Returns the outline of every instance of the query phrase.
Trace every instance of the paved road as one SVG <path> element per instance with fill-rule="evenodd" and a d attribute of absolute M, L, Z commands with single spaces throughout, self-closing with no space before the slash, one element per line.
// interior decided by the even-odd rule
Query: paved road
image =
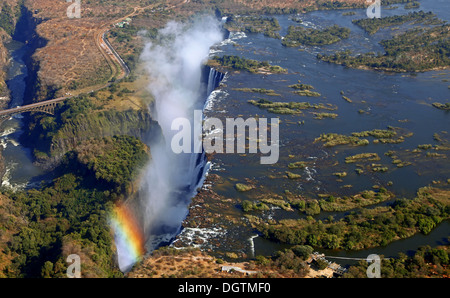
<path fill-rule="evenodd" d="M 144 7 L 135 7 L 132 13 L 118 19 L 111 23 L 104 24 L 96 33 L 94 39 L 97 46 L 104 56 L 110 65 L 113 72 L 115 67 L 113 61 L 118 63 L 122 70 L 120 76 L 116 77 L 116 81 L 120 80 L 126 77 L 130 74 L 130 69 L 110 43 L 105 37 L 106 33 L 110 30 L 110 26 L 135 15 L 139 12 L 155 6 L 154 4 Z M 5 117 L 9 115 L 17 114 L 54 103 L 58 103 L 70 98 L 82 95 L 78 94 L 79 95 L 68 96 L 44 101 L 10 109 L 0 110 L 0 117 Z M 94 89 L 89 92 L 90 93 L 109 87 L 112 83 L 109 82 L 103 86 Z M 179 4 L 171 6 L 171 8 L 190 2 L 191 1 L 187 0 Z"/>

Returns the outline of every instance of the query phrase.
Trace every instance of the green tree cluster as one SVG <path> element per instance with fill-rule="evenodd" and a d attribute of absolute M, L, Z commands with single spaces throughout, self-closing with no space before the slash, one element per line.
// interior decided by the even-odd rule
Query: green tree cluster
<path fill-rule="evenodd" d="M 443 25 L 430 28 L 416 28 L 395 36 L 390 39 L 379 42 L 385 48 L 385 53 L 366 53 L 354 56 L 350 51 L 343 51 L 330 55 L 317 54 L 317 59 L 332 63 L 340 64 L 347 67 L 378 69 L 396 72 L 418 72 L 441 68 L 447 68 L 450 64 L 450 25 Z"/>
<path fill-rule="evenodd" d="M 295 226 L 292 221 L 283 221 L 267 223 L 259 222 L 256 226 L 266 238 L 283 243 L 292 244 L 310 245 L 316 247 L 331 249 L 344 249 L 349 250 L 383 246 L 393 241 L 411 236 L 419 232 L 427 234 L 442 221 L 450 217 L 450 203 L 448 199 L 448 192 L 429 188 L 421 188 L 414 200 L 398 199 L 388 206 L 351 212 L 340 220 L 324 222 L 311 218 L 297 220 Z"/>
<path fill-rule="evenodd" d="M 414 12 L 404 15 L 399 15 L 391 16 L 380 18 L 367 18 L 351 21 L 356 25 L 360 27 L 370 34 L 375 34 L 379 30 L 383 28 L 393 26 L 397 26 L 403 24 L 407 22 L 413 22 L 416 24 L 420 23 L 425 24 L 442 24 L 442 20 L 441 22 L 434 13 L 430 12 L 418 11 L 420 12 Z"/>
<path fill-rule="evenodd" d="M 253 73 L 257 73 L 263 69 L 273 73 L 285 73 L 287 69 L 284 69 L 279 66 L 274 66 L 270 65 L 266 60 L 262 62 L 250 59 L 243 58 L 238 56 L 229 55 L 225 55 L 222 57 L 215 56 L 212 60 L 218 63 L 222 66 L 231 68 L 237 70 L 243 70 L 248 71 Z"/>
<path fill-rule="evenodd" d="M 317 29 L 307 28 L 300 26 L 290 26 L 288 29 L 288 33 L 285 37 L 282 42 L 283 45 L 289 47 L 294 47 L 302 45 L 327 45 L 335 43 L 340 41 L 343 39 L 347 39 L 350 35 L 350 29 L 336 25 L 322 29 Z"/>
<path fill-rule="evenodd" d="M 429 246 L 422 246 L 411 257 L 401 252 L 398 257 L 386 259 L 382 257 L 381 264 L 381 278 L 419 278 L 440 277 L 449 276 L 450 272 L 450 265 L 449 261 L 450 257 L 450 253 L 449 246 L 444 246 L 433 248 Z M 367 277 L 366 273 L 368 265 L 366 261 L 362 261 L 356 265 L 351 266 L 343 276 L 343 278 L 363 278 Z"/>
<path fill-rule="evenodd" d="M 59 174 L 53 181 L 39 189 L 4 193 L 15 202 L 25 220 L 6 247 L 14 257 L 10 265 L 5 268 L 3 274 L 9 277 L 65 277 L 68 264 L 65 259 L 69 253 L 83 254 L 84 276 L 101 277 L 122 276 L 114 261 L 113 241 L 109 224 L 109 219 L 114 202 L 120 199 L 148 157 L 145 145 L 134 137 L 126 136 L 118 136 L 95 141 L 91 140 L 75 151 L 67 153 L 63 163 L 55 172 Z"/>

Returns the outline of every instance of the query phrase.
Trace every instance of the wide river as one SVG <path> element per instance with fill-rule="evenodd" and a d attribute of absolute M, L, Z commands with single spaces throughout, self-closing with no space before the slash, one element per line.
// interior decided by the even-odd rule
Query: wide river
<path fill-rule="evenodd" d="M 280 160 L 274 165 L 260 165 L 258 155 L 220 154 L 214 155 L 211 173 L 216 173 L 229 182 L 212 188 L 220 195 L 227 197 L 238 197 L 242 200 L 251 199 L 249 194 L 237 192 L 234 186 L 236 182 L 244 182 L 249 179 L 271 192 L 282 195 L 286 189 L 293 193 L 317 198 L 317 194 L 351 195 L 376 185 L 384 186 L 396 194 L 397 198 L 403 197 L 412 199 L 419 188 L 441 180 L 440 186 L 448 187 L 447 180 L 450 176 L 449 151 L 441 151 L 441 159 L 412 154 L 419 144 L 439 144 L 432 136 L 437 133 L 449 141 L 450 113 L 434 108 L 431 103 L 436 102 L 447 103 L 450 98 L 450 71 L 434 71 L 413 74 L 351 69 L 317 60 L 317 54 L 330 54 L 340 50 L 350 50 L 354 53 L 383 52 L 380 41 L 412 27 L 411 23 L 383 29 L 371 36 L 352 23 L 353 19 L 366 18 L 366 9 L 319 11 L 298 15 L 275 16 L 282 27 L 281 36 L 285 36 L 289 25 L 322 28 L 336 24 L 351 29 L 350 38 L 328 46 L 304 46 L 297 48 L 284 48 L 280 40 L 257 34 L 232 33 L 230 39 L 214 49 L 214 56 L 234 55 L 271 63 L 288 69 L 288 74 L 277 74 L 267 75 L 244 72 L 228 74 L 221 89 L 216 94 L 206 113 L 207 117 L 225 118 L 280 117 Z M 385 129 L 389 126 L 396 127 L 406 135 L 404 142 L 397 144 L 374 144 L 371 139 L 369 146 L 345 148 L 341 146 L 326 148 L 320 143 L 314 143 L 314 139 L 325 133 L 349 134 L 366 130 Z M 329 255 L 366 258 L 371 252 L 393 257 L 399 252 L 411 253 L 420 246 L 428 244 L 434 246 L 448 243 L 450 221 L 442 222 L 430 235 L 419 235 L 389 244 L 385 247 L 361 251 L 322 251 Z M 331 112 L 339 115 L 336 119 L 315 119 L 308 109 L 302 115 L 275 115 L 248 103 L 250 99 L 265 99 L 271 101 L 323 103 L 337 106 L 337 110 Z M 256 233 L 250 229 L 241 229 L 230 227 L 237 242 L 247 243 L 243 250 L 251 255 L 258 254 L 268 255 L 285 246 L 258 237 L 253 238 L 253 244 L 247 240 Z M 382 160 L 375 162 L 390 168 L 386 173 L 366 172 L 360 176 L 356 173 L 354 164 L 345 164 L 343 157 L 365 152 L 378 153 Z M 415 10 L 433 11 L 439 18 L 448 22 L 450 18 L 450 1 L 421 1 L 421 7 Z M 279 174 L 288 170 L 287 165 L 295 161 L 308 161 L 308 167 L 299 173 L 303 179 L 289 180 Z M 315 91 L 320 93 L 321 97 L 305 97 L 294 94 L 289 86 L 299 82 L 313 86 Z M 299 218 L 305 215 L 280 209 L 266 211 L 267 218 Z M 385 153 L 392 149 L 403 159 L 412 163 L 408 166 L 398 169 Z M 240 88 L 262 88 L 274 90 L 280 97 L 235 90 Z M 414 10 L 404 8 L 400 3 L 395 9 L 382 9 L 382 16 L 405 14 Z M 336 219 L 343 217 L 346 212 L 323 212 L 316 218 L 325 219 L 331 215 Z M 346 171 L 348 175 L 341 181 L 337 180 L 333 173 Z M 237 204 L 234 211 L 237 217 L 243 215 Z M 351 99 L 351 104 L 342 98 L 341 92 Z M 342 15 L 349 11 L 354 11 L 355 15 Z M 292 19 L 302 19 L 302 24 L 297 23 Z"/>

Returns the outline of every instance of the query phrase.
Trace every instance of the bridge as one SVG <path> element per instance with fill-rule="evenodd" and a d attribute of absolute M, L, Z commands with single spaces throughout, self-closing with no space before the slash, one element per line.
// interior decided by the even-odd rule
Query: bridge
<path fill-rule="evenodd" d="M 107 39 L 105 35 L 110 29 L 111 23 L 107 23 L 99 29 L 94 36 L 94 40 L 98 48 L 110 65 L 114 74 L 114 62 L 118 64 L 121 70 L 120 76 L 116 78 L 115 83 L 130 75 L 130 69 Z M 3 110 L 0 111 L 0 124 L 4 121 L 15 115 L 27 112 L 41 112 L 53 115 L 57 105 L 64 102 L 65 100 L 76 96 L 69 96 L 67 97 L 62 97 L 31 104 Z M 133 16 L 146 9 L 156 5 L 152 4 L 145 7 L 135 7 L 133 12 L 113 22 L 113 24 Z M 101 87 L 95 89 L 88 93 L 101 90 L 110 86 L 113 83 L 109 82 Z M 168 8 L 175 8 L 176 6 L 185 4 L 190 2 L 190 0 L 185 0 L 182 2 Z"/>
<path fill-rule="evenodd" d="M 27 112 L 41 112 L 49 114 L 54 115 L 55 109 L 57 105 L 64 102 L 65 100 L 76 96 L 67 96 L 35 103 L 31 104 L 3 110 L 0 110 L 0 124 L 11 117 L 15 115 Z M 106 38 L 106 32 L 110 29 L 106 29 L 101 31 L 96 41 L 98 45 L 100 50 L 105 56 L 108 62 L 113 61 L 117 62 L 122 70 L 122 74 L 120 78 L 116 79 L 117 82 L 126 77 L 130 75 L 130 70 L 126 64 L 110 43 Z M 96 89 L 91 91 L 91 92 L 100 90 L 108 87 L 112 84 L 109 82 L 106 84 Z"/>
<path fill-rule="evenodd" d="M 70 97 L 62 97 L 58 98 L 41 102 L 31 104 L 23 106 L 19 106 L 14 108 L 3 110 L 0 111 L 0 123 L 8 119 L 14 115 L 20 114 L 26 112 L 41 112 L 53 115 L 55 110 L 56 106 L 64 101 Z"/>

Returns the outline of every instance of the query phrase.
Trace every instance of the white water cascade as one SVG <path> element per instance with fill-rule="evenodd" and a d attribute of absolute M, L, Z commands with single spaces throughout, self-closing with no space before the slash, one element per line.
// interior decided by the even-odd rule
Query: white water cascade
<path fill-rule="evenodd" d="M 171 129 L 172 123 L 175 119 L 181 118 L 188 119 L 194 128 L 194 110 L 202 110 L 209 95 L 218 85 L 224 75 L 204 65 L 205 60 L 208 59 L 211 47 L 223 40 L 223 34 L 220 22 L 210 17 L 203 17 L 189 26 L 174 22 L 169 22 L 164 29 L 159 30 L 159 43 L 148 42 L 143 51 L 141 58 L 150 77 L 148 88 L 154 99 L 152 110 L 152 117 L 159 123 L 162 133 L 162 138 L 151 145 L 151 161 L 147 166 L 141 182 L 139 198 L 139 206 L 133 208 L 138 214 L 145 235 L 147 252 L 151 252 L 160 245 L 170 242 L 180 231 L 182 222 L 188 214 L 188 206 L 197 189 L 202 185 L 208 168 L 206 157 L 204 153 L 185 153 L 175 154 L 171 148 L 171 141 L 176 132 Z M 121 269 L 129 268 L 134 264 L 129 264 L 125 249 L 117 246 L 119 265 Z M 201 148 L 192 148 L 192 152 L 201 152 Z"/>

